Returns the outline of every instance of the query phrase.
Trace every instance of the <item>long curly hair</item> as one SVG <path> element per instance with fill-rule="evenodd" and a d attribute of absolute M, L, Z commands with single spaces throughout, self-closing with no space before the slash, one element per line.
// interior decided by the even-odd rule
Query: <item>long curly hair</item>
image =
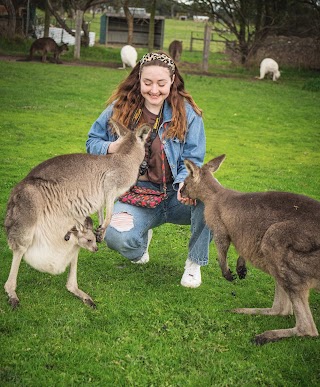
<path fill-rule="evenodd" d="M 175 72 L 165 62 L 158 60 L 153 60 L 144 63 L 140 67 L 140 62 L 138 62 L 126 79 L 123 80 L 109 98 L 107 104 L 114 102 L 114 105 L 112 118 L 127 127 L 129 127 L 134 112 L 138 109 L 143 107 L 144 103 L 144 99 L 141 94 L 140 85 L 140 74 L 143 67 L 154 65 L 168 68 L 171 78 L 175 75 L 174 80 L 172 84 L 170 93 L 166 100 L 172 109 L 172 121 L 166 133 L 167 138 L 177 137 L 180 141 L 184 140 L 187 129 L 187 119 L 184 103 L 186 99 L 198 115 L 202 116 L 202 111 L 197 105 L 190 94 L 185 90 L 184 81 L 176 65 Z M 163 53 L 170 57 L 165 51 L 157 51 L 157 53 Z"/>

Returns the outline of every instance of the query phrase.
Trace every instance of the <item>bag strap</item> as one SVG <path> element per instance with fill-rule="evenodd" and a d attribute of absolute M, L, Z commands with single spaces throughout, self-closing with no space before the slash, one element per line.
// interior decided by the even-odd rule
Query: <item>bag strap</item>
<path fill-rule="evenodd" d="M 162 172 L 163 190 L 166 197 L 167 195 L 167 189 L 165 173 L 165 157 L 164 146 L 163 141 L 166 128 L 167 127 L 167 123 L 164 123 L 164 131 L 161 140 L 161 159 L 162 163 L 161 168 L 162 168 Z"/>

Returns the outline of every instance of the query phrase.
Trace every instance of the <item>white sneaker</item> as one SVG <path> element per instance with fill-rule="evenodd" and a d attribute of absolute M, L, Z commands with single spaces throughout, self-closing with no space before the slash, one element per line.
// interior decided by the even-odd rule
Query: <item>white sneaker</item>
<path fill-rule="evenodd" d="M 201 284 L 201 266 L 194 262 L 189 259 L 187 259 L 185 265 L 185 270 L 181 280 L 181 285 L 185 287 L 194 288 L 198 288 Z"/>
<path fill-rule="evenodd" d="M 138 260 L 134 261 L 131 261 L 132 263 L 137 264 L 144 264 L 148 263 L 149 259 L 149 255 L 148 250 L 152 237 L 153 233 L 153 231 L 154 230 L 150 229 L 148 231 L 148 239 L 147 248 L 145 252 L 142 257 Z"/>

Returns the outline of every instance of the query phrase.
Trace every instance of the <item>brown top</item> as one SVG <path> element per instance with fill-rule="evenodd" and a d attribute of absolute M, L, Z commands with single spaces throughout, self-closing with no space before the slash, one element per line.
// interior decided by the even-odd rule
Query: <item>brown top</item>
<path fill-rule="evenodd" d="M 162 170 L 161 147 L 161 141 L 158 135 L 152 142 L 150 156 L 147 161 L 148 163 L 148 169 L 145 175 L 139 176 L 139 180 L 148 180 L 154 183 L 162 184 L 163 182 Z M 153 126 L 157 117 L 157 115 L 151 112 L 145 107 L 144 107 L 142 111 L 142 115 L 139 124 L 143 123 L 147 123 L 151 126 Z M 171 170 L 165 154 L 164 162 L 165 168 L 166 183 L 172 183 L 173 179 Z M 149 155 L 148 145 L 147 145 L 149 141 L 147 139 L 146 150 L 146 155 Z"/>

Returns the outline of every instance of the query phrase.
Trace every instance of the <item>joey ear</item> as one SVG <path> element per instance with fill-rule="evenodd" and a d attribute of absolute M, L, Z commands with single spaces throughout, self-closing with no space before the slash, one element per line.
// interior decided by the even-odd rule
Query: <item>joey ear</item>
<path fill-rule="evenodd" d="M 76 226 L 73 226 L 65 235 L 64 237 L 65 241 L 71 240 L 70 239 L 71 234 L 74 234 L 76 237 L 78 233 L 78 228 L 77 230 Z"/>
<path fill-rule="evenodd" d="M 87 216 L 89 217 L 86 217 L 84 225 L 84 228 L 88 229 L 93 230 L 93 222 L 91 218 L 92 217 Z"/>
<path fill-rule="evenodd" d="M 142 141 L 145 141 L 151 129 L 150 125 L 144 124 L 135 129 L 135 131 L 136 135 L 142 139 Z"/>
<path fill-rule="evenodd" d="M 207 167 L 211 173 L 213 173 L 217 171 L 224 160 L 225 160 L 226 156 L 225 154 L 222 155 L 217 157 L 211 160 L 207 163 L 206 162 L 205 167 Z"/>
<path fill-rule="evenodd" d="M 78 235 L 76 234 L 80 231 L 79 230 L 76 226 L 73 226 L 69 232 L 70 233 L 75 234 L 73 235 Z"/>
<path fill-rule="evenodd" d="M 65 241 L 69 241 L 70 239 L 71 232 L 69 231 L 65 234 L 64 239 Z"/>
<path fill-rule="evenodd" d="M 109 119 L 109 123 L 113 128 L 119 137 L 122 136 L 126 135 L 129 131 L 129 129 L 128 129 L 124 126 L 111 118 Z"/>
<path fill-rule="evenodd" d="M 190 160 L 186 159 L 185 158 L 184 163 L 189 173 L 192 178 L 197 179 L 199 176 L 199 172 L 200 168 L 193 162 Z"/>

